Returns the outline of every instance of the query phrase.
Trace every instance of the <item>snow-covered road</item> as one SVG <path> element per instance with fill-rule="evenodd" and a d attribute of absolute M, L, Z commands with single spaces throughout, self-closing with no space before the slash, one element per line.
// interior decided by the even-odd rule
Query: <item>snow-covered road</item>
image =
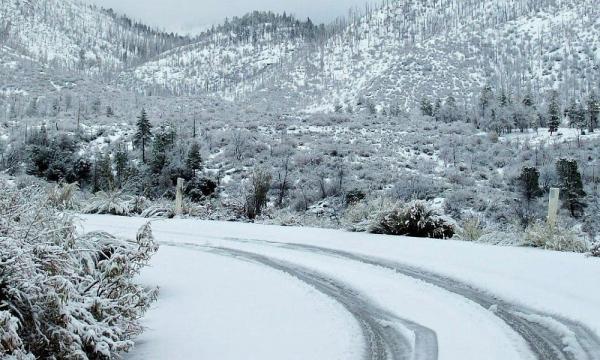
<path fill-rule="evenodd" d="M 138 341 L 131 358 L 158 359 L 174 358 L 199 359 L 565 359 L 600 359 L 600 312 L 597 307 L 600 302 L 600 261 L 578 255 L 526 249 L 489 246 L 461 242 L 379 236 L 318 229 L 281 227 L 191 220 L 161 220 L 153 222 L 153 231 L 162 248 L 153 260 L 153 266 L 142 275 L 144 283 L 161 285 L 161 298 L 146 320 L 148 330 Z M 120 236 L 132 237 L 146 219 L 85 216 L 84 231 L 104 230 Z"/>

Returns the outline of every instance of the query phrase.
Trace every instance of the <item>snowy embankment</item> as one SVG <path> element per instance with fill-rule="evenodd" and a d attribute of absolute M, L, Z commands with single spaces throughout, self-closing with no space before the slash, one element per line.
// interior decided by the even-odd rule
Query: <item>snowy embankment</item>
<path fill-rule="evenodd" d="M 154 220 L 153 231 L 162 248 L 153 260 L 153 266 L 142 275 L 145 283 L 162 286 L 160 300 L 145 320 L 149 330 L 139 339 L 132 358 L 307 359 L 386 359 L 377 351 L 405 353 L 420 359 L 596 359 L 600 358 L 600 311 L 600 290 L 596 286 L 600 277 L 600 261 L 577 254 L 559 253 L 532 249 L 490 246 L 463 242 L 379 236 L 329 230 L 187 220 Z M 120 236 L 132 237 L 146 219 L 86 216 L 83 225 L 85 231 L 104 230 Z"/>

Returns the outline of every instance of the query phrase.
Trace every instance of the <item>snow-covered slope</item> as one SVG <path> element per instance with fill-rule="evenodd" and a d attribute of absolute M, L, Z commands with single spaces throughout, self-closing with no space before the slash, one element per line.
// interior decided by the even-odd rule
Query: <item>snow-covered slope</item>
<path fill-rule="evenodd" d="M 488 81 L 510 89 L 527 84 L 541 90 L 549 88 L 560 82 L 566 82 L 573 92 L 585 88 L 599 78 L 594 67 L 600 65 L 600 51 L 597 47 L 600 31 L 597 2 L 592 0 L 575 1 L 503 0 L 473 0 L 467 1 L 443 0 L 439 1 L 400 1 L 391 3 L 350 25 L 344 34 L 334 37 L 325 47 L 325 56 L 317 61 L 324 63 L 322 74 L 317 75 L 329 80 L 329 87 L 333 90 L 319 103 L 330 108 L 336 102 L 350 104 L 358 97 L 363 96 L 383 105 L 397 104 L 405 108 L 413 106 L 422 96 L 437 97 L 453 96 L 460 99 L 479 91 L 481 86 Z"/>
<path fill-rule="evenodd" d="M 175 46 L 184 44 L 190 40 L 176 35 L 163 33 L 132 21 L 111 11 L 87 5 L 75 0 L 1 0 L 0 5 L 0 44 L 43 63 L 70 70 L 79 70 L 92 73 L 111 72 L 130 64 L 136 64 L 154 55 L 167 50 Z"/>
<path fill-rule="evenodd" d="M 237 18 L 202 34 L 197 43 L 172 50 L 162 54 L 151 61 L 123 73 L 119 78 L 120 82 L 136 89 L 158 92 L 165 92 L 177 95 L 204 92 L 215 92 L 228 97 L 247 91 L 251 91 L 261 83 L 262 77 L 274 67 L 280 67 L 281 63 L 290 59 L 295 52 L 314 39 L 317 28 L 310 21 L 301 22 L 290 16 L 276 14 L 269 12 L 254 12 L 241 18 Z"/>
<path fill-rule="evenodd" d="M 163 87 L 176 94 L 206 92 L 257 102 L 267 99 L 283 108 L 318 110 L 332 110 L 336 104 L 356 107 L 358 99 L 368 100 L 381 106 L 399 105 L 402 109 L 412 107 L 422 96 L 441 97 L 452 95 L 459 100 L 471 95 L 488 81 L 509 89 L 529 86 L 541 92 L 562 82 L 573 93 L 585 91 L 600 79 L 597 69 L 600 65 L 600 11 L 596 0 L 426 0 L 389 2 L 363 16 L 352 16 L 346 24 L 317 29 L 318 38 L 306 42 L 304 37 L 292 37 L 294 27 L 281 29 L 242 41 L 232 40 L 239 36 L 218 31 L 197 44 L 172 51 L 121 76 L 123 82 L 144 89 L 158 90 Z M 245 31 L 262 27 L 246 26 Z M 263 23 L 262 29 L 271 26 Z"/>

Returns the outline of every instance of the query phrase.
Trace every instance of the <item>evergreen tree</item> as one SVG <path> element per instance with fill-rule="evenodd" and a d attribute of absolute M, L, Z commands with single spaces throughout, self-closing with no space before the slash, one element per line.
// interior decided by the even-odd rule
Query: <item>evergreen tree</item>
<path fill-rule="evenodd" d="M 152 138 L 152 125 L 151 125 L 146 112 L 143 108 L 139 117 L 138 116 L 137 127 L 137 131 L 134 137 L 134 146 L 141 147 L 142 155 L 142 162 L 146 164 L 146 158 L 145 153 L 146 147 Z"/>
<path fill-rule="evenodd" d="M 586 194 L 584 190 L 581 175 L 578 169 L 578 163 L 574 160 L 560 159 L 556 164 L 556 168 L 560 181 L 560 185 L 562 193 L 562 197 L 566 208 L 570 210 L 571 216 L 576 217 L 583 215 L 583 209 L 585 206 L 583 199 Z"/>
<path fill-rule="evenodd" d="M 501 107 L 504 107 L 508 105 L 509 103 L 509 99 L 505 91 L 503 90 L 502 90 L 498 99 L 498 102 Z"/>
<path fill-rule="evenodd" d="M 527 107 L 534 107 L 534 102 L 533 97 L 531 93 L 531 89 L 528 89 L 528 91 L 524 97 L 522 101 L 522 104 Z"/>
<path fill-rule="evenodd" d="M 600 112 L 600 101 L 594 91 L 589 95 L 588 104 L 588 129 L 591 134 L 598 127 L 598 123 Z"/>
<path fill-rule="evenodd" d="M 114 163 L 116 175 L 116 185 L 118 188 L 122 188 L 126 180 L 127 172 L 129 161 L 128 154 L 126 150 L 120 145 L 114 155 Z"/>
<path fill-rule="evenodd" d="M 577 104 L 577 102 L 573 99 L 570 104 L 569 108 L 565 111 L 569 119 L 570 125 L 579 129 L 583 132 L 586 126 L 585 115 L 586 117 L 585 110 L 582 104 Z"/>
<path fill-rule="evenodd" d="M 491 85 L 488 84 L 482 89 L 479 101 L 480 111 L 480 117 L 484 117 L 490 106 L 493 98 L 493 91 Z"/>
<path fill-rule="evenodd" d="M 558 98 L 558 91 L 552 91 L 550 95 L 548 110 L 548 123 L 549 131 L 551 135 L 558 130 L 559 126 L 560 126 L 561 120 L 560 106 Z"/>
<path fill-rule="evenodd" d="M 92 112 L 96 115 L 100 114 L 102 102 L 101 102 L 100 98 L 96 98 L 92 103 L 91 108 Z"/>
<path fill-rule="evenodd" d="M 60 105 L 60 99 L 58 98 L 54 98 L 52 102 L 52 106 L 51 108 L 52 112 L 52 116 L 58 116 L 61 110 Z"/>
<path fill-rule="evenodd" d="M 154 135 L 154 140 L 152 146 L 152 153 L 151 166 L 153 173 L 160 174 L 168 163 L 169 159 L 168 152 L 172 150 L 175 143 L 175 138 L 176 134 L 172 127 L 162 123 Z"/>
<path fill-rule="evenodd" d="M 423 115 L 433 117 L 434 113 L 433 105 L 429 99 L 430 98 L 424 97 L 421 102 L 421 111 Z"/>
<path fill-rule="evenodd" d="M 529 204 L 535 198 L 540 196 L 542 192 L 540 188 L 539 181 L 540 174 L 538 170 L 534 167 L 523 167 L 520 175 L 518 179 L 520 189 L 523 199 Z"/>
<path fill-rule="evenodd" d="M 195 176 L 196 175 L 196 171 L 201 170 L 202 166 L 202 159 L 200 151 L 200 147 L 197 142 L 193 142 L 188 152 L 186 163 L 187 170 Z"/>
<path fill-rule="evenodd" d="M 111 158 L 109 152 L 101 156 L 97 163 L 97 174 L 96 185 L 98 189 L 106 191 L 114 189 L 114 179 L 112 167 L 112 163 Z"/>
<path fill-rule="evenodd" d="M 438 119 L 439 121 L 439 114 L 442 107 L 442 102 L 440 98 L 437 98 L 434 107 L 434 116 L 437 122 Z"/>

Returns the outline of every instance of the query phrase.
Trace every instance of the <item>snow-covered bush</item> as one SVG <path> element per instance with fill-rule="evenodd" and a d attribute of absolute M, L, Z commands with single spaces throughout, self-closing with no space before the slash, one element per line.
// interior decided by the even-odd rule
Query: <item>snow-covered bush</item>
<path fill-rule="evenodd" d="M 79 203 L 77 197 L 77 192 L 79 191 L 79 187 L 77 183 L 73 183 L 69 184 L 64 183 L 55 185 L 48 190 L 48 199 L 54 207 L 62 210 L 71 209 L 78 209 Z"/>
<path fill-rule="evenodd" d="M 129 202 L 129 208 L 131 213 L 134 214 L 140 214 L 151 205 L 150 201 L 145 197 L 143 196 L 132 196 L 131 200 Z"/>
<path fill-rule="evenodd" d="M 140 216 L 144 218 L 173 218 L 175 215 L 174 203 L 167 201 L 159 201 L 153 203 L 143 210 Z"/>
<path fill-rule="evenodd" d="M 126 195 L 119 191 L 100 191 L 93 196 L 89 201 L 87 206 L 83 209 L 85 213 L 98 214 L 107 214 L 123 216 L 127 216 L 131 214 L 132 200 L 133 200 L 132 196 Z"/>
<path fill-rule="evenodd" d="M 582 253 L 588 251 L 589 247 L 587 242 L 578 236 L 574 231 L 557 226 L 553 227 L 541 221 L 538 221 L 528 227 L 525 231 L 523 243 L 522 245 L 526 246 L 542 248 L 550 250 L 563 251 L 569 251 Z"/>
<path fill-rule="evenodd" d="M 0 359 L 112 359 L 133 346 L 132 339 L 143 331 L 139 320 L 156 297 L 156 289 L 148 289 L 132 281 L 157 249 L 148 224 L 141 228 L 134 242 L 117 239 L 105 233 L 91 233 L 84 236 L 78 235 L 73 219 L 57 210 L 38 187 L 17 190 L 0 184 L 0 280 Z"/>
<path fill-rule="evenodd" d="M 484 234 L 485 236 L 486 231 L 482 222 L 480 218 L 476 217 L 470 217 L 462 223 L 462 226 L 457 230 L 457 235 L 460 240 L 469 241 L 478 241 Z"/>
<path fill-rule="evenodd" d="M 347 207 L 342 218 L 342 222 L 347 229 L 351 231 L 362 232 L 368 231 L 370 226 L 385 209 L 396 208 L 399 203 L 388 197 L 382 197 L 378 198 L 369 198 Z"/>
<path fill-rule="evenodd" d="M 592 246 L 590 251 L 590 255 L 594 257 L 600 257 L 600 243 L 596 243 L 596 244 Z"/>
<path fill-rule="evenodd" d="M 371 226 L 369 231 L 377 234 L 400 235 L 419 237 L 440 238 L 438 239 L 450 238 L 455 234 L 454 226 L 443 219 L 423 201 L 414 201 L 403 207 L 396 207 L 390 211 L 382 212 L 376 221 Z"/>
<path fill-rule="evenodd" d="M 185 186 L 184 191 L 185 195 L 191 200 L 195 202 L 200 202 L 206 198 L 213 195 L 217 189 L 217 185 L 212 179 L 206 178 L 194 177 L 192 180 L 187 182 Z"/>

